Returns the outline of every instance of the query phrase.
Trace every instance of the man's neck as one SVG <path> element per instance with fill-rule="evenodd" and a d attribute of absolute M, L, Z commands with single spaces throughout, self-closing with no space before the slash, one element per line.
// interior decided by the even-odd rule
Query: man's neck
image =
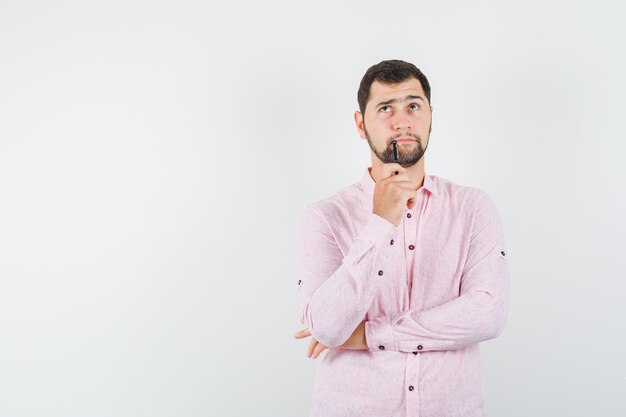
<path fill-rule="evenodd" d="M 416 189 L 422 188 L 423 184 L 425 175 L 424 166 L 424 157 L 422 157 L 419 162 L 412 166 L 404 169 L 410 180 L 414 185 Z M 381 176 L 381 172 L 383 164 L 381 161 L 374 157 L 372 159 L 372 166 L 373 167 L 369 168 L 370 175 L 374 181 L 374 182 L 378 182 Z"/>

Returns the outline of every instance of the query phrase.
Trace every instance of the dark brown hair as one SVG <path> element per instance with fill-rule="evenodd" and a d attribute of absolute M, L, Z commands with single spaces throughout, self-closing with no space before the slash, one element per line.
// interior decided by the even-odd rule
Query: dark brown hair
<path fill-rule="evenodd" d="M 414 78 L 419 81 L 425 94 L 429 104 L 431 100 L 431 91 L 429 83 L 425 75 L 413 64 L 400 60 L 385 60 L 369 68 L 364 75 L 361 81 L 358 92 L 357 98 L 360 111 L 364 116 L 366 105 L 369 99 L 371 85 L 374 81 L 378 81 L 382 83 L 393 84 L 403 82 L 410 78 Z"/>

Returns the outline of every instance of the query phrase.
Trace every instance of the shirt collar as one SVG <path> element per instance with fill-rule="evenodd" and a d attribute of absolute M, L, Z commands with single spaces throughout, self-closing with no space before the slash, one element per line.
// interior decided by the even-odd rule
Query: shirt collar
<path fill-rule="evenodd" d="M 375 182 L 371 176 L 370 171 L 371 167 L 365 168 L 365 171 L 360 182 L 362 188 L 369 194 L 373 195 L 374 190 L 375 186 Z M 426 189 L 432 196 L 436 196 L 437 192 L 436 185 L 433 176 L 426 173 L 425 174 L 422 188 Z"/>

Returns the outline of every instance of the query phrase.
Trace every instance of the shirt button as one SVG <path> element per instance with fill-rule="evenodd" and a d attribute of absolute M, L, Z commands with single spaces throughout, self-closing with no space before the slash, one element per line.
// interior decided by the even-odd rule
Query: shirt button
<path fill-rule="evenodd" d="M 505 252 L 503 251 L 501 251 L 501 253 L 504 257 L 505 256 Z"/>
<path fill-rule="evenodd" d="M 411 218 L 411 213 L 407 213 L 407 218 Z"/>
<path fill-rule="evenodd" d="M 384 350 L 385 348 L 385 346 L 381 345 L 379 347 L 380 350 Z"/>
<path fill-rule="evenodd" d="M 378 273 L 379 276 L 382 276 L 383 275 L 383 271 L 381 270 L 379 270 Z"/>
<path fill-rule="evenodd" d="M 298 285 L 300 285 L 302 281 L 303 280 L 298 280 Z"/>
<path fill-rule="evenodd" d="M 422 345 L 418 345 L 417 348 L 418 350 L 422 350 L 423 348 L 423 346 Z"/>
<path fill-rule="evenodd" d="M 394 240 L 393 239 L 390 241 L 390 245 L 393 245 L 394 244 Z"/>
<path fill-rule="evenodd" d="M 413 245 L 409 245 L 409 249 L 412 250 L 416 249 L 415 248 L 415 246 Z"/>
<path fill-rule="evenodd" d="M 409 391 L 413 391 L 414 390 L 414 386 L 411 385 L 408 387 Z"/>

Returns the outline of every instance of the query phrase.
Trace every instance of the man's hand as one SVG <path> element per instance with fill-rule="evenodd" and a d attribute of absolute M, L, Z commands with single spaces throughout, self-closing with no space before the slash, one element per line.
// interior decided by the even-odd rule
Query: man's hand
<path fill-rule="evenodd" d="M 381 173 L 381 178 L 376 182 L 373 199 L 373 213 L 379 215 L 392 223 L 397 227 L 400 223 L 405 207 L 412 209 L 415 204 L 416 192 L 414 185 L 409 179 L 408 175 L 403 167 L 395 163 L 384 164 Z M 394 171 L 399 173 L 393 176 Z"/>
<path fill-rule="evenodd" d="M 347 341 L 337 348 L 352 350 L 367 350 L 368 348 L 365 335 L 365 323 L 363 320 L 357 327 Z M 315 360 L 327 347 L 314 338 L 312 338 L 307 351 L 307 356 Z M 306 328 L 294 334 L 294 338 L 301 339 L 312 335 Z"/>
<path fill-rule="evenodd" d="M 311 341 L 308 348 L 307 352 L 307 356 L 315 360 L 327 346 L 320 343 L 315 338 L 311 338 Z M 312 335 L 306 328 L 294 334 L 294 338 L 301 339 Z"/>

